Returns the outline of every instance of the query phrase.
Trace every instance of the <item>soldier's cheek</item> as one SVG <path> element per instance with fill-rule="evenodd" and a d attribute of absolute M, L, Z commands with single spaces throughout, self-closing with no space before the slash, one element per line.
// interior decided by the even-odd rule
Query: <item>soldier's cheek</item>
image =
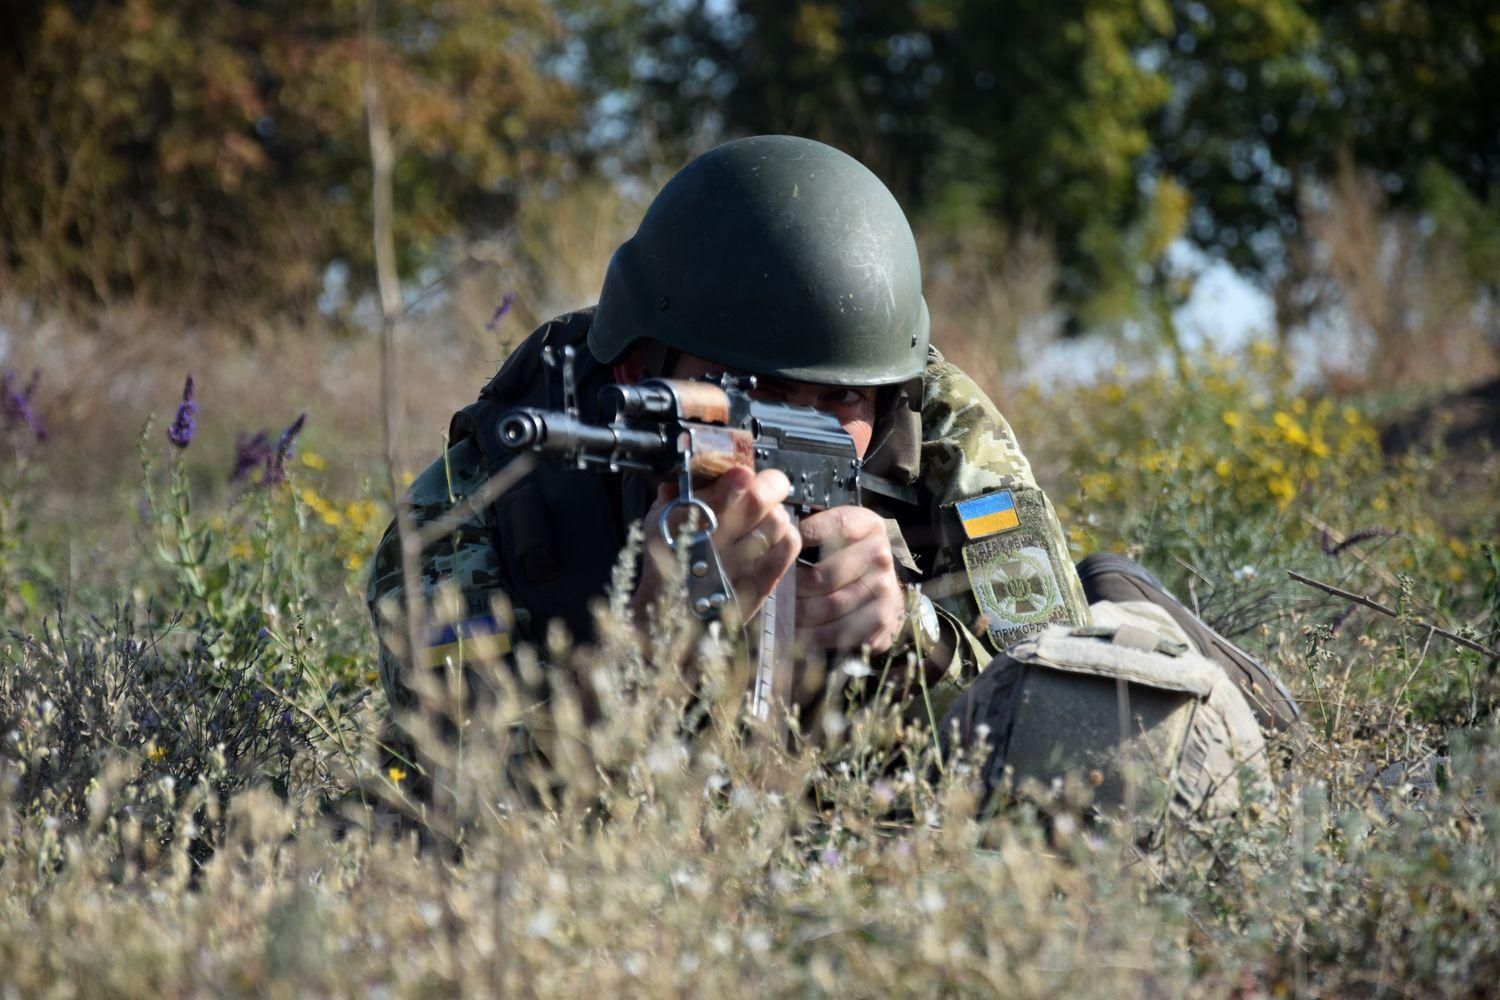
<path fill-rule="evenodd" d="M 862 415 L 857 417 L 845 417 L 841 415 L 840 419 L 844 430 L 848 433 L 853 441 L 857 455 L 860 459 L 864 458 L 871 442 L 873 434 L 873 419 Z"/>

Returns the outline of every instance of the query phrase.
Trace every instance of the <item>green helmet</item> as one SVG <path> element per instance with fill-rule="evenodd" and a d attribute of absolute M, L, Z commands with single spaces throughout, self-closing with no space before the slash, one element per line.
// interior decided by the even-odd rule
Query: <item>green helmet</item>
<path fill-rule="evenodd" d="M 841 151 L 809 139 L 787 136 L 757 136 L 728 143 L 703 154 L 678 172 L 655 198 L 634 237 L 620 246 L 611 260 L 587 343 L 600 362 L 613 363 L 643 337 L 746 372 L 833 385 L 886 385 L 917 377 L 926 363 L 930 320 L 922 293 L 917 249 L 909 224 L 892 194 L 870 170 Z"/>

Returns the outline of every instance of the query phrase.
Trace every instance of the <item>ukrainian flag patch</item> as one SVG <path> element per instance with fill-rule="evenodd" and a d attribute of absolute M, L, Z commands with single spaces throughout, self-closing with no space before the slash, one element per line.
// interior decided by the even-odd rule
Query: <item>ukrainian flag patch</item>
<path fill-rule="evenodd" d="M 967 538 L 973 540 L 996 534 L 1016 528 L 1021 524 L 1012 490 L 1000 490 L 957 503 L 955 507 Z"/>
<path fill-rule="evenodd" d="M 450 661 L 457 664 L 467 661 L 493 660 L 511 651 L 511 639 L 507 628 L 490 614 L 431 629 L 428 636 L 428 646 L 423 650 L 422 663 L 428 667 L 441 666 Z"/>

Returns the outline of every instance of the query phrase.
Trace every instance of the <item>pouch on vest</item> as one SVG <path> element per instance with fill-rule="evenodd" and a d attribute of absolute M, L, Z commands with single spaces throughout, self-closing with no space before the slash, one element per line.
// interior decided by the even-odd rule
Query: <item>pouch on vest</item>
<path fill-rule="evenodd" d="M 957 741 L 979 754 L 985 797 L 1022 795 L 1037 782 L 1046 790 L 1080 781 L 1092 787 L 1092 809 L 1102 816 L 1130 820 L 1137 843 L 1158 844 L 1169 815 L 1187 822 L 1203 819 L 1211 825 L 1238 806 L 1240 764 L 1263 774 L 1264 744 L 1239 739 L 1241 727 L 1224 725 L 1224 689 L 1232 685 L 1217 665 L 1151 630 L 1134 624 L 1108 627 L 1052 627 L 996 657 L 942 721 L 945 742 Z"/>

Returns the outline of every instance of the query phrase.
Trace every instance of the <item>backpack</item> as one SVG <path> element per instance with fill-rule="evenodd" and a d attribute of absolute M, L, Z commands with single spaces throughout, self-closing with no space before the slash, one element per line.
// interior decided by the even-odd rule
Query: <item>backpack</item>
<path fill-rule="evenodd" d="M 966 747 L 983 788 L 984 801 L 992 805 L 1018 797 L 1036 798 L 1087 788 L 1093 815 L 1129 822 L 1138 845 L 1159 848 L 1174 827 L 1210 834 L 1245 803 L 1272 794 L 1264 737 L 1246 700 L 1221 666 L 1200 654 L 1157 619 L 1154 607 L 1100 602 L 1092 606 L 1094 626 L 1055 625 L 1012 646 L 990 663 L 946 714 L 941 725 L 946 752 Z"/>

